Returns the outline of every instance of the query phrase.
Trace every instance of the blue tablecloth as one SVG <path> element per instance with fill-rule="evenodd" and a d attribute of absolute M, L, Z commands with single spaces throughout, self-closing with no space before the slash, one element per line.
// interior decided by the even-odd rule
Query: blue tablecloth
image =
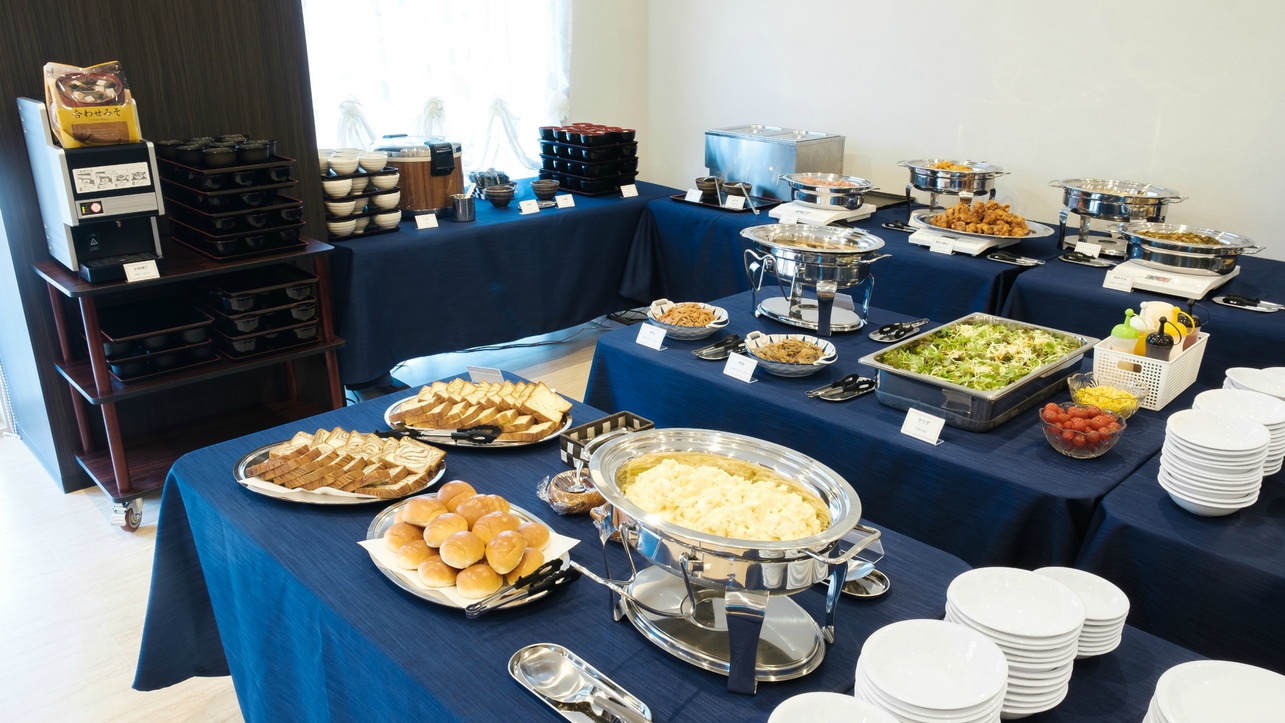
<path fill-rule="evenodd" d="M 676 192 L 659 184 L 639 183 L 637 198 L 575 196 L 574 209 L 545 209 L 533 216 L 519 216 L 518 202 L 533 197 L 524 182 L 509 207 L 500 210 L 478 199 L 475 223 L 457 223 L 444 219 L 438 229 L 416 230 L 411 222 L 403 223 L 397 232 L 337 242 L 331 262 L 338 332 L 348 343 L 338 352 L 341 382 L 351 385 L 377 379 L 401 361 L 426 355 L 512 340 L 563 329 L 636 304 L 618 294 L 631 241 L 646 201 Z"/>
<path fill-rule="evenodd" d="M 1266 478 L 1257 503 L 1228 517 L 1210 518 L 1196 516 L 1179 508 L 1157 482 L 1160 459 L 1156 457 L 1104 497 L 1077 566 L 1115 580 L 1131 599 L 1130 623 L 1211 657 L 1232 659 L 1285 672 L 1285 615 L 1281 614 L 1285 595 L 1285 472 Z"/>
<path fill-rule="evenodd" d="M 668 298 L 677 301 L 709 301 L 750 289 L 744 269 L 743 250 L 751 245 L 739 236 L 741 229 L 777 222 L 766 215 L 720 211 L 670 199 L 656 199 L 646 205 L 633 240 L 620 293 L 631 298 L 646 299 Z M 911 315 L 948 321 L 978 310 L 997 314 L 1009 289 L 1025 268 L 968 256 L 936 254 L 907 242 L 908 233 L 884 229 L 879 224 L 907 218 L 904 205 L 883 210 L 854 225 L 881 237 L 886 244 L 882 252 L 893 256 L 878 261 L 870 268 L 876 282 L 871 302 L 883 308 L 895 309 Z M 1048 260 L 1056 255 L 1055 244 L 1049 239 L 1023 241 L 1009 249 L 1016 253 Z"/>
<path fill-rule="evenodd" d="M 667 351 L 658 352 L 635 343 L 636 328 L 613 331 L 599 338 L 585 401 L 609 410 L 628 409 L 665 426 L 704 427 L 752 435 L 791 446 L 838 470 L 860 493 L 866 515 L 977 565 L 1010 564 L 1026 567 L 1073 564 L 1100 498 L 1158 451 L 1163 441 L 1163 415 L 1144 411 L 1129 420 L 1124 438 L 1110 452 L 1095 460 L 1075 460 L 1059 454 L 1046 442 L 1032 410 L 986 434 L 946 427 L 937 448 L 899 433 L 906 414 L 878 403 L 873 394 L 840 404 L 805 398 L 803 392 L 856 371 L 872 377 L 874 369 L 857 364 L 857 358 L 882 348 L 863 331 L 833 336 L 839 361 L 813 376 L 789 380 L 758 370 L 751 386 L 722 374 L 722 364 L 697 360 L 688 352 L 706 343 L 666 339 Z M 773 321 L 751 317 L 749 292 L 717 301 L 732 317 L 726 333 L 798 331 Z M 871 325 L 907 319 L 907 315 L 872 309 Z M 1172 409 L 1188 408 L 1195 389 L 1172 403 Z M 1052 400 L 1069 400 L 1064 391 Z"/>
<path fill-rule="evenodd" d="M 340 508 L 286 504 L 244 491 L 230 479 L 231 465 L 247 451 L 305 428 L 340 426 L 365 430 L 377 428 L 389 399 L 381 399 L 197 451 L 179 460 L 167 480 L 158 525 L 155 568 L 134 688 L 151 691 L 194 676 L 232 675 L 244 716 L 251 721 L 310 720 L 553 720 L 555 716 L 507 676 L 506 663 L 514 651 L 533 642 L 553 642 L 567 646 L 649 703 L 657 721 L 763 720 L 783 698 L 810 690 L 851 691 L 853 669 L 863 641 L 873 630 L 900 619 L 942 616 L 947 584 L 969 566 L 963 561 L 892 531 L 884 531 L 885 558 L 878 564 L 894 583 L 885 597 L 867 601 L 842 598 L 837 639 L 818 670 L 795 681 L 761 685 L 755 698 L 727 694 L 724 679 L 681 662 L 645 641 L 629 624 L 610 621 L 605 591 L 582 578 L 563 596 L 469 622 L 461 613 L 419 600 L 386 581 L 356 544 L 381 505 Z M 1128 628 L 1121 648 L 1105 657 L 1077 662 L 1068 700 L 1034 721 L 1140 720 L 1158 676 L 1168 667 L 1198 656 L 1145 633 Z M 447 477 L 467 479 L 541 515 L 558 532 L 584 540 L 572 555 L 601 570 L 595 533 L 586 517 L 559 518 L 533 495 L 536 479 L 563 468 L 552 444 L 503 451 L 451 450 Z M 793 597 L 816 617 L 824 595 L 816 588 Z M 577 421 L 596 418 L 598 411 L 578 403 L 571 410 Z"/>
<path fill-rule="evenodd" d="M 1226 368 L 1236 366 L 1264 367 L 1285 365 L 1285 312 L 1264 313 L 1213 304 L 1211 297 L 1231 293 L 1285 303 L 1285 263 L 1264 259 L 1241 257 L 1241 273 L 1223 287 L 1209 294 L 1195 310 L 1206 322 L 1210 337 L 1197 379 L 1211 386 L 1221 386 Z M 1126 307 L 1138 311 L 1142 302 L 1160 300 L 1186 307 L 1182 299 L 1143 292 L 1122 292 L 1101 288 L 1105 274 L 1103 270 L 1057 261 L 1021 274 L 1006 298 L 1003 316 L 1102 338 L 1110 334 L 1112 328 L 1123 320 Z"/>

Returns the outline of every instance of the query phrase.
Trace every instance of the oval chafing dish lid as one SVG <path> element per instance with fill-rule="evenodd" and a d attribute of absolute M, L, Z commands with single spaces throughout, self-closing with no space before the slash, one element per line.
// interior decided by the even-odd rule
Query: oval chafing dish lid
<path fill-rule="evenodd" d="M 823 254 L 862 254 L 876 251 L 884 246 L 884 241 L 880 238 L 862 230 L 823 226 L 787 224 L 771 224 L 743 229 L 740 235 L 768 247 Z"/>
<path fill-rule="evenodd" d="M 1210 255 L 1214 252 L 1222 250 L 1237 250 L 1256 247 L 1256 243 L 1251 239 L 1237 234 L 1196 226 L 1176 224 L 1143 222 L 1128 223 L 1120 230 L 1128 237 L 1137 237 L 1138 241 L 1155 248 L 1192 253 L 1198 255 Z M 1149 233 L 1190 233 L 1204 235 L 1215 239 L 1218 243 L 1214 245 L 1193 244 L 1150 236 Z"/>
<path fill-rule="evenodd" d="M 1101 179 L 1070 179 L 1057 182 L 1066 190 L 1095 195 L 1125 198 L 1138 197 L 1167 200 L 1180 198 L 1179 192 L 1173 189 L 1162 186 L 1138 182 Z"/>
<path fill-rule="evenodd" d="M 1001 167 L 989 163 L 970 160 L 936 159 L 921 159 L 919 160 L 903 161 L 899 164 L 911 169 L 926 171 L 942 175 L 955 174 L 965 175 L 972 174 L 993 173 L 997 174 L 1005 172 Z M 933 168 L 932 165 L 944 162 L 969 166 L 969 170 L 965 171 L 946 169 Z"/>
<path fill-rule="evenodd" d="M 808 172 L 786 174 L 780 177 L 792 187 L 802 190 L 840 195 L 849 195 L 859 193 L 864 193 L 874 188 L 873 182 L 863 178 L 834 173 Z M 849 186 L 832 186 L 814 183 L 814 181 L 841 181 L 853 184 Z"/>

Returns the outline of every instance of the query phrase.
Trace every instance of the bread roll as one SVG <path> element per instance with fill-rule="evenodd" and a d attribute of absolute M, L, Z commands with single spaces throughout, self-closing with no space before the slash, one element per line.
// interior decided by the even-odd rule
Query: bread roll
<path fill-rule="evenodd" d="M 455 509 L 455 513 L 461 515 L 467 519 L 470 529 L 480 517 L 488 513 L 498 511 L 508 511 L 500 504 L 507 505 L 500 496 L 478 494 L 461 501 Z"/>
<path fill-rule="evenodd" d="M 384 538 L 387 548 L 391 551 L 395 552 L 401 549 L 405 545 L 415 539 L 422 539 L 422 531 L 418 528 L 405 522 L 398 522 L 389 527 L 384 534 Z"/>
<path fill-rule="evenodd" d="M 432 519 L 447 512 L 445 505 L 435 499 L 427 497 L 416 497 L 409 500 L 401 509 L 402 521 L 424 528 Z"/>
<path fill-rule="evenodd" d="M 437 555 L 430 555 L 430 549 L 420 537 L 408 543 L 398 550 L 396 556 L 396 564 L 400 569 L 411 570 L 417 569 L 423 562 Z"/>
<path fill-rule="evenodd" d="M 472 532 L 463 531 L 452 534 L 443 541 L 439 549 L 442 560 L 447 564 L 457 569 L 463 570 L 483 559 L 486 551 L 486 544 Z"/>
<path fill-rule="evenodd" d="M 524 552 L 521 560 L 518 566 L 505 575 L 507 584 L 513 584 L 521 577 L 529 574 L 539 568 L 545 561 L 543 553 L 538 549 L 529 546 Z"/>
<path fill-rule="evenodd" d="M 443 484 L 438 490 L 437 495 L 437 500 L 445 505 L 449 511 L 454 512 L 457 504 L 464 499 L 476 494 L 476 490 L 469 483 L 459 480 L 454 480 Z M 453 504 L 450 502 L 457 497 L 461 498 Z"/>
<path fill-rule="evenodd" d="M 475 564 L 458 573 L 455 581 L 457 592 L 463 597 L 473 599 L 480 599 L 497 591 L 503 585 L 500 577 L 492 568 L 485 564 Z"/>
<path fill-rule="evenodd" d="M 398 508 L 395 514 L 394 519 L 394 523 L 399 523 L 404 521 L 403 514 L 404 508 Z"/>
<path fill-rule="evenodd" d="M 496 535 L 486 546 L 485 553 L 487 562 L 497 573 L 506 574 L 519 566 L 527 546 L 527 539 L 516 531 L 504 531 Z"/>
<path fill-rule="evenodd" d="M 500 511 L 506 512 L 511 512 L 511 505 L 507 499 L 499 495 L 489 494 L 487 497 L 495 508 Z"/>
<path fill-rule="evenodd" d="M 422 537 L 429 547 L 435 548 L 440 547 L 443 541 L 453 534 L 468 531 L 468 523 L 466 519 L 459 515 L 451 513 L 446 513 L 435 518 L 423 529 Z"/>
<path fill-rule="evenodd" d="M 496 511 L 485 514 L 472 525 L 471 530 L 485 542 L 489 542 L 499 533 L 505 531 L 518 531 L 523 521 L 508 512 Z"/>
<path fill-rule="evenodd" d="M 450 587 L 456 584 L 457 571 L 446 564 L 438 557 L 434 557 L 427 560 L 420 565 L 418 571 L 421 582 L 430 587 L 437 588 Z"/>
<path fill-rule="evenodd" d="M 529 546 L 541 551 L 547 545 L 550 538 L 550 533 L 547 527 L 540 522 L 532 521 L 520 523 L 517 531 L 527 539 Z"/>

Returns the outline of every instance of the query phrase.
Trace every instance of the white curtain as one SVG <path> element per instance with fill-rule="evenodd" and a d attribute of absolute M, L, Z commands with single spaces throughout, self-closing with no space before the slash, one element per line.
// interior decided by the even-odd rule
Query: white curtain
<path fill-rule="evenodd" d="M 565 122 L 569 82 L 570 0 L 303 0 L 317 139 L 322 147 L 364 147 L 385 134 L 439 135 L 462 144 L 465 170 L 494 167 L 516 177 L 531 175 L 539 165 L 538 126 Z"/>

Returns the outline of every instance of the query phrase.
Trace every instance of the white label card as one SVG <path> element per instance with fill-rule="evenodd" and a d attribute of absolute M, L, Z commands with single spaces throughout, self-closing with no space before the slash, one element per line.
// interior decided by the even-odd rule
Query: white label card
<path fill-rule="evenodd" d="M 556 208 L 571 208 L 575 206 L 575 200 L 573 196 L 569 194 L 559 195 L 555 197 Z"/>
<path fill-rule="evenodd" d="M 666 334 L 666 330 L 652 324 L 646 323 L 639 325 L 639 330 L 636 339 L 637 344 L 659 351 L 665 350 L 663 344 Z"/>
<path fill-rule="evenodd" d="M 954 240 L 947 238 L 934 238 L 931 243 L 929 248 L 931 252 L 949 255 L 954 254 Z"/>
<path fill-rule="evenodd" d="M 747 356 L 741 354 L 731 353 L 726 361 L 723 373 L 735 379 L 748 383 L 754 383 L 753 373 L 757 366 L 757 361 Z"/>
<path fill-rule="evenodd" d="M 799 221 L 799 213 L 797 209 L 790 207 L 780 207 L 780 210 L 778 214 L 778 222 L 784 224 L 797 224 Z"/>
<path fill-rule="evenodd" d="M 684 197 L 685 202 L 699 203 L 702 201 L 703 193 L 698 189 L 688 189 Z"/>
<path fill-rule="evenodd" d="M 1101 245 L 1089 242 L 1079 241 L 1074 245 L 1074 251 L 1088 256 L 1093 258 L 1097 258 L 1103 249 Z"/>
<path fill-rule="evenodd" d="M 745 208 L 745 197 L 728 195 L 722 205 L 726 208 L 734 210 L 739 210 Z"/>
<path fill-rule="evenodd" d="M 415 220 L 417 230 L 421 230 L 438 228 L 438 220 L 435 214 L 431 213 L 416 215 Z"/>
<path fill-rule="evenodd" d="M 155 259 L 142 262 L 134 263 L 124 265 L 124 269 L 127 283 L 131 283 L 141 281 L 159 278 L 160 274 Z"/>
<path fill-rule="evenodd" d="M 1103 288 L 1129 292 L 1133 290 L 1133 278 L 1127 274 L 1112 270 L 1107 270 L 1103 284 Z"/>
<path fill-rule="evenodd" d="M 477 384 L 484 382 L 497 383 L 501 384 L 505 381 L 502 372 L 498 369 L 484 367 L 468 366 L 466 368 L 472 383 Z"/>
<path fill-rule="evenodd" d="M 635 184 L 628 184 L 620 187 L 621 194 L 623 198 L 638 197 L 638 191 Z"/>
<path fill-rule="evenodd" d="M 537 200 L 525 200 L 520 202 L 519 207 L 521 215 L 524 215 L 538 213 L 540 210 Z"/>
<path fill-rule="evenodd" d="M 945 423 L 944 419 L 913 408 L 907 410 L 907 414 L 900 431 L 904 434 L 936 446 L 942 443 L 939 437 Z"/>
<path fill-rule="evenodd" d="M 848 294 L 836 294 L 834 298 L 834 308 L 855 311 L 855 305 L 852 296 Z"/>

